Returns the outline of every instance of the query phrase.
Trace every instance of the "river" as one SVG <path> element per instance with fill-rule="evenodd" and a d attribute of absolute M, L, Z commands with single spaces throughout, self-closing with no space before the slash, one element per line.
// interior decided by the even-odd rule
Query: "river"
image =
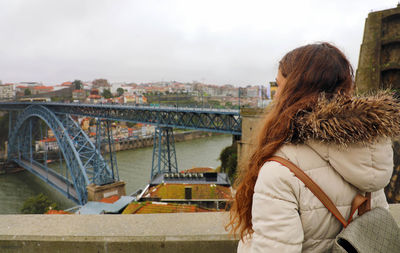
<path fill-rule="evenodd" d="M 0 214 L 14 214 L 19 213 L 24 202 L 27 198 L 43 193 L 58 204 L 61 209 L 65 209 L 76 205 L 76 204 L 35 176 L 25 171 L 14 174 L 0 175 Z M 221 135 L 207 138 L 176 143 L 177 162 L 179 170 L 189 169 L 193 167 L 209 167 L 216 168 L 221 164 L 218 158 L 221 150 L 232 143 L 232 136 L 228 135 Z M 152 153 L 152 147 L 139 149 L 122 151 L 117 153 L 117 160 L 120 179 L 126 182 L 126 190 L 127 194 L 133 193 L 139 188 L 145 186 L 149 180 L 151 171 Z"/>

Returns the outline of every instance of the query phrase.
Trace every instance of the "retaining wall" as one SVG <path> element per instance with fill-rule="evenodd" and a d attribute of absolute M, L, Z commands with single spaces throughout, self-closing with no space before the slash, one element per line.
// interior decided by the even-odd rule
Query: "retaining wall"
<path fill-rule="evenodd" d="M 148 147 L 152 147 L 153 145 L 153 137 L 146 137 L 144 138 L 128 140 L 115 141 L 115 151 L 119 151 L 139 148 Z M 221 133 L 206 132 L 200 131 L 188 131 L 186 132 L 174 132 L 174 136 L 175 142 L 189 141 L 190 140 L 202 138 L 209 137 L 217 135 L 221 135 Z"/>
<path fill-rule="evenodd" d="M 31 253 L 36 252 L 64 252 L 68 253 L 89 252 L 103 253 L 114 252 L 167 253 L 165 252 L 217 253 L 236 252 L 237 241 L 223 229 L 228 219 L 228 213 L 220 212 L 218 213 L 191 213 L 157 214 L 115 215 L 0 215 L 0 252 L 8 253 L 23 252 Z M 391 212 L 400 226 L 400 204 L 389 205 Z"/>

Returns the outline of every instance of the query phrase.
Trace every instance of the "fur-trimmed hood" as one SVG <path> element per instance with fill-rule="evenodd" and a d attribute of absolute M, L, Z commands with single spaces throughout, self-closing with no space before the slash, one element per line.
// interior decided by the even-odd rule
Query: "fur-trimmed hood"
<path fill-rule="evenodd" d="M 367 143 L 372 142 L 381 137 L 394 137 L 400 135 L 400 103 L 391 96 L 382 92 L 381 94 L 369 97 L 353 97 L 351 98 L 338 96 L 331 99 L 321 96 L 315 106 L 311 109 L 300 111 L 295 116 L 292 126 L 292 131 L 287 140 L 290 143 L 304 143 L 311 140 L 315 140 L 325 143 L 334 143 L 345 146 L 354 143 Z"/>

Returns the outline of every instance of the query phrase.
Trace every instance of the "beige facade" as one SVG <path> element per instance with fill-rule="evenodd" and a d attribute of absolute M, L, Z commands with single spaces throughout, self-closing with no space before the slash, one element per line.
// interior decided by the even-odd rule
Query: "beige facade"
<path fill-rule="evenodd" d="M 126 195 L 125 186 L 125 182 L 121 181 L 117 181 L 117 182 L 110 184 L 100 186 L 100 185 L 91 184 L 87 186 L 88 197 L 88 201 L 98 201 L 104 198 L 107 198 L 115 195 L 120 196 L 124 196 Z"/>
<path fill-rule="evenodd" d="M 258 129 L 260 123 L 264 115 L 264 109 L 247 108 L 243 108 L 240 112 L 242 119 L 242 132 L 241 139 L 238 143 L 238 161 L 239 167 L 246 160 L 247 156 L 250 152 L 251 148 L 255 143 L 254 135 Z"/>

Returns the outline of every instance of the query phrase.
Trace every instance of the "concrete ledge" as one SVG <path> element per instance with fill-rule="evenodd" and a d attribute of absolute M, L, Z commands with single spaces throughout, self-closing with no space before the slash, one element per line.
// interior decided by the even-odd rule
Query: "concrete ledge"
<path fill-rule="evenodd" d="M 0 252 L 10 253 L 19 252 L 64 252 L 68 253 L 89 252 L 103 253 L 112 252 L 155 252 L 159 253 L 170 252 L 225 252 L 236 252 L 237 241 L 223 229 L 228 220 L 228 213 L 179 213 L 174 214 L 112 215 L 0 215 Z M 400 226 L 400 204 L 390 205 L 390 211 Z"/>
<path fill-rule="evenodd" d="M 155 214 L 133 215 L 0 215 L 0 252 L 105 252 L 236 252 L 237 241 L 224 230 L 224 225 L 228 219 L 228 213 L 181 213 L 177 214 Z"/>

